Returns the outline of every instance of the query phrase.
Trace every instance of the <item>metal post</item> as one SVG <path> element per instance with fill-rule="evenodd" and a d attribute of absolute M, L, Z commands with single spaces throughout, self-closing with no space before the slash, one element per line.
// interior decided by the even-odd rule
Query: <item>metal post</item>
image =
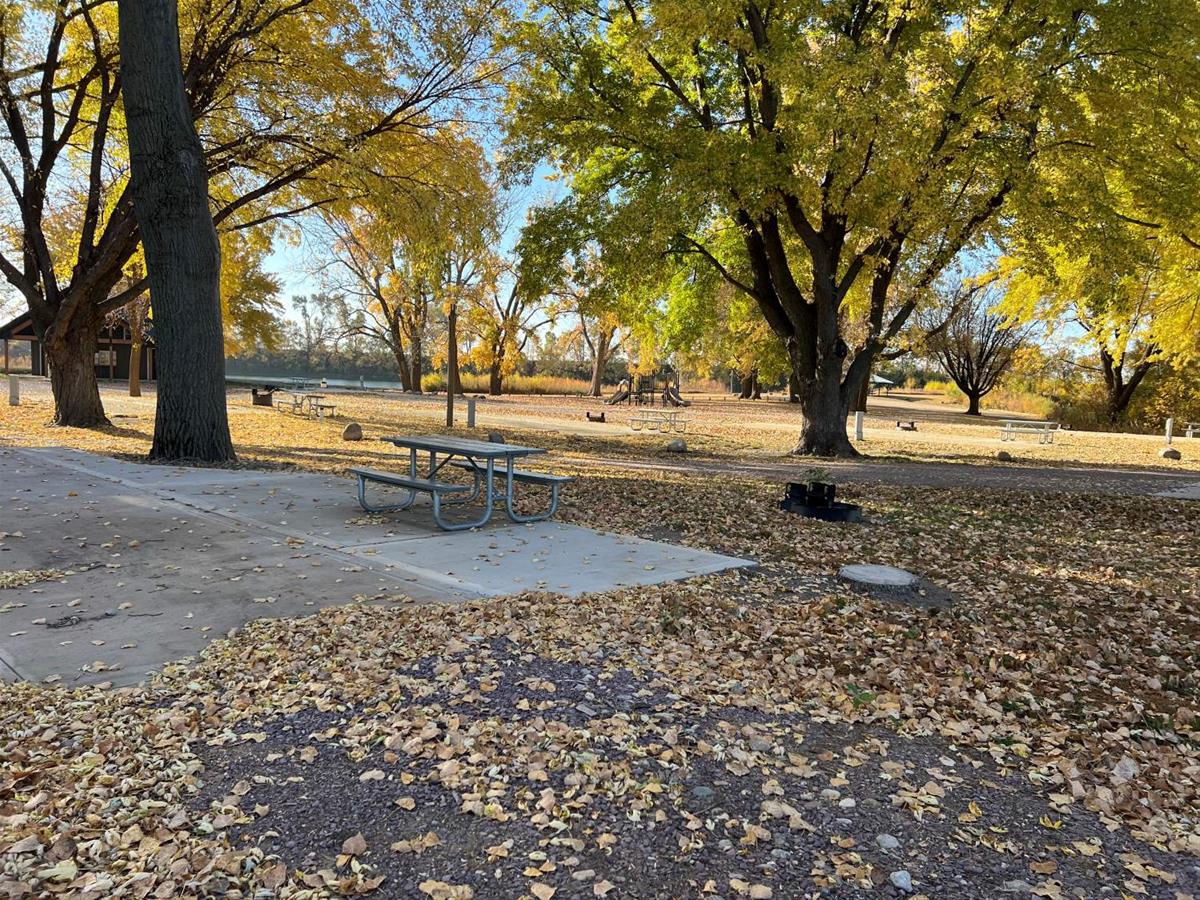
<path fill-rule="evenodd" d="M 1169 445 L 1172 443 L 1173 431 L 1173 417 L 1166 420 L 1166 444 Z"/>
<path fill-rule="evenodd" d="M 476 427 L 476 397 L 466 397 L 467 407 L 467 427 L 472 429 Z"/>
<path fill-rule="evenodd" d="M 19 406 L 19 377 L 14 374 L 8 374 L 9 390 L 9 405 L 14 406 Z"/>
<path fill-rule="evenodd" d="M 860 411 L 855 411 L 855 436 L 856 440 L 860 441 L 864 440 L 863 435 L 864 413 Z"/>

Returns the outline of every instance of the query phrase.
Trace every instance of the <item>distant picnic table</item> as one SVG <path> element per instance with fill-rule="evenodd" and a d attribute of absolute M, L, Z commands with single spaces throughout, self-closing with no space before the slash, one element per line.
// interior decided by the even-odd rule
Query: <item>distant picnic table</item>
<path fill-rule="evenodd" d="M 1058 422 L 1043 422 L 1024 420 L 1007 420 L 1002 423 L 1001 430 L 1001 441 L 1011 440 L 1015 441 L 1018 435 L 1024 433 L 1037 435 L 1039 444 L 1053 443 L 1055 434 L 1062 428 Z"/>
<path fill-rule="evenodd" d="M 517 523 L 538 521 L 550 518 L 557 511 L 560 487 L 571 481 L 570 477 L 516 469 L 516 460 L 545 453 L 545 449 L 437 435 L 384 437 L 380 439 L 408 451 L 407 473 L 400 474 L 370 469 L 350 468 L 349 472 L 357 477 L 358 502 L 367 512 L 382 512 L 409 509 L 419 493 L 431 496 L 434 522 L 444 531 L 458 531 L 482 526 L 490 522 L 497 501 L 503 501 L 508 518 Z M 529 484 L 550 488 L 550 499 L 546 509 L 531 515 L 518 514 L 514 508 L 515 484 Z M 369 482 L 401 488 L 408 495 L 398 503 L 373 505 L 367 502 L 366 487 Z M 483 496 L 483 512 L 475 519 L 463 522 L 449 522 L 443 515 L 443 507 L 471 504 Z M 448 466 L 469 472 L 473 477 L 471 485 L 439 479 L 438 474 Z M 418 460 L 420 454 L 427 454 L 428 464 L 422 473 Z M 497 487 L 497 476 L 503 486 Z"/>
<path fill-rule="evenodd" d="M 647 428 L 665 433 L 673 431 L 681 433 L 685 432 L 688 419 L 687 415 L 680 410 L 664 410 L 644 409 L 635 413 L 629 420 L 630 427 L 637 432 Z"/>
<path fill-rule="evenodd" d="M 335 404 L 323 402 L 328 396 L 323 393 L 311 392 L 294 389 L 280 389 L 275 392 L 285 396 L 274 404 L 280 409 L 301 415 L 313 415 L 319 419 L 327 415 L 332 415 L 336 409 Z"/>

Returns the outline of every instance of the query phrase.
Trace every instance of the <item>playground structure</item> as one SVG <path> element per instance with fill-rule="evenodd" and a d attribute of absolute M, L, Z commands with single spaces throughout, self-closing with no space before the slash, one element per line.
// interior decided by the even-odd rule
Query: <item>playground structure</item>
<path fill-rule="evenodd" d="M 690 406 L 690 402 L 682 398 L 680 391 L 680 377 L 678 373 L 668 369 L 648 375 L 637 375 L 632 387 L 629 378 L 622 379 L 613 395 L 604 402 L 609 405 L 627 403 L 639 406 L 653 406 L 660 402 L 662 406 L 684 407 Z"/>

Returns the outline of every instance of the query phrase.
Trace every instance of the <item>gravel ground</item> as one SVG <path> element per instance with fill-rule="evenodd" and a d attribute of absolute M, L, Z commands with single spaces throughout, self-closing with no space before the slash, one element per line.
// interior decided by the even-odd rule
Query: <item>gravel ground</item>
<path fill-rule="evenodd" d="M 366 864 L 385 877 L 376 896 L 412 897 L 432 881 L 470 886 L 476 898 L 535 896 L 573 897 L 910 896 L 981 898 L 1036 895 L 1048 897 L 1188 896 L 1200 889 L 1200 867 L 1195 859 L 1159 852 L 1076 807 L 1063 812 L 1023 776 L 936 739 L 834 725 L 800 716 L 771 717 L 744 706 L 692 708 L 630 675 L 518 653 L 506 640 L 496 640 L 480 666 L 464 668 L 465 688 L 449 692 L 435 676 L 467 661 L 463 655 L 426 658 L 396 676 L 406 696 L 369 716 L 354 708 L 304 712 L 263 722 L 254 741 L 202 749 L 206 781 L 195 805 L 246 820 L 230 827 L 233 844 L 255 843 L 306 873 Z M 545 766 L 536 771 L 513 759 L 498 758 L 483 782 L 452 788 L 438 781 L 439 767 L 472 749 L 447 740 L 436 753 L 406 754 L 360 738 L 381 722 L 398 719 L 456 724 L 457 729 L 503 722 Z M 610 796 L 573 796 L 581 766 L 628 765 L 635 783 L 656 788 Z M 495 797 L 509 813 L 507 821 L 461 812 L 465 796 Z M 363 852 L 344 854 L 344 844 L 362 834 Z M 539 803 L 548 787 L 562 808 Z M 533 818 L 541 807 L 550 813 L 548 821 Z"/>

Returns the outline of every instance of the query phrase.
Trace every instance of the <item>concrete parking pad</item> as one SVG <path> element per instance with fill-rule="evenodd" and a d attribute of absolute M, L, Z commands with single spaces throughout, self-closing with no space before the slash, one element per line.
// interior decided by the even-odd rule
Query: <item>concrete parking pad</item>
<path fill-rule="evenodd" d="M 355 503 L 351 480 L 321 474 L 145 465 L 58 448 L 29 449 L 0 448 L 0 571 L 55 570 L 67 575 L 0 592 L 0 678 L 72 683 L 134 684 L 167 662 L 194 655 L 210 641 L 256 618 L 307 615 L 319 607 L 364 599 L 375 603 L 457 601 L 534 589 L 569 595 L 672 580 L 748 565 L 750 561 L 553 522 L 514 526 L 500 515 L 487 529 L 455 534 L 441 533 L 421 508 L 387 517 L 364 515 Z"/>

